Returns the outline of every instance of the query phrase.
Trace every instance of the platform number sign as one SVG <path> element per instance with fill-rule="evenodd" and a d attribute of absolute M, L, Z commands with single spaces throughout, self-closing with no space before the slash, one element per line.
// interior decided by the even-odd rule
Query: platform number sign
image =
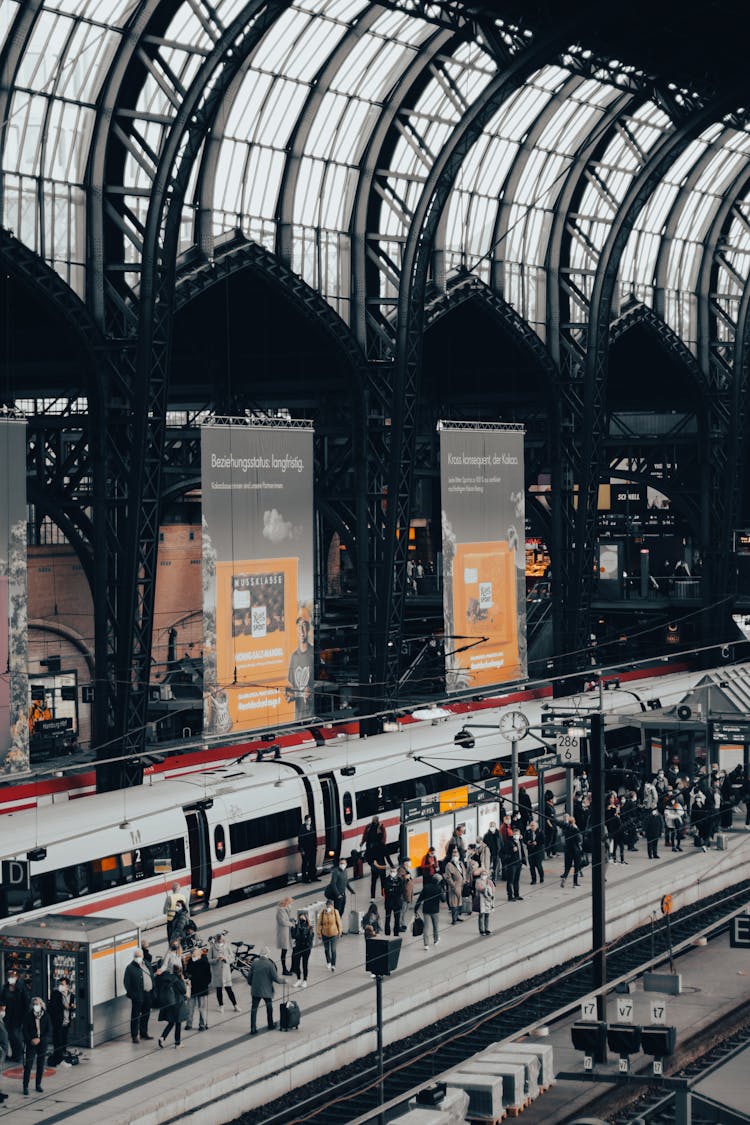
<path fill-rule="evenodd" d="M 619 1073 L 623 1074 L 627 1074 L 629 1071 L 629 1059 L 626 1057 L 619 1057 L 618 1067 Z"/>
<path fill-rule="evenodd" d="M 616 1001 L 617 1021 L 620 1023 L 632 1024 L 634 1013 L 634 1005 L 632 997 L 626 996 L 618 996 Z"/>
<path fill-rule="evenodd" d="M 582 732 L 576 729 L 570 729 L 561 733 L 556 736 L 556 749 L 561 765 L 579 764 L 581 760 L 581 746 Z"/>
<path fill-rule="evenodd" d="M 597 1018 L 597 1003 L 595 998 L 590 998 L 583 1001 L 580 1006 L 581 1018 L 582 1021 L 595 1021 Z"/>
<path fill-rule="evenodd" d="M 651 1001 L 650 1010 L 650 1023 L 658 1025 L 665 1025 L 666 1021 L 666 1003 L 662 1000 L 655 999 Z"/>
<path fill-rule="evenodd" d="M 15 860 L 3 860 L 0 869 L 0 885 L 6 890 L 30 890 L 29 869 L 28 861 Z"/>
<path fill-rule="evenodd" d="M 661 1076 L 663 1073 L 663 1060 L 655 1058 L 653 1060 L 653 1074 L 656 1076 Z"/>
<path fill-rule="evenodd" d="M 750 948 L 750 915 L 739 915 L 732 919 L 730 931 L 730 946 L 733 948 Z"/>

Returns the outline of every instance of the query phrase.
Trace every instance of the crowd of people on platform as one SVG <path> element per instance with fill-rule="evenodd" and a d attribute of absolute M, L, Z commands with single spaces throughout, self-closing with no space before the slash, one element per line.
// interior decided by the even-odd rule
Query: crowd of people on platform
<path fill-rule="evenodd" d="M 418 893 L 407 859 L 394 862 L 387 845 L 385 827 L 375 815 L 362 833 L 361 852 L 339 862 L 328 875 L 324 906 L 312 917 L 287 895 L 276 906 L 275 921 L 281 971 L 265 946 L 252 961 L 250 1034 L 256 1034 L 257 1009 L 264 1003 L 269 1030 L 276 1027 L 273 1011 L 274 985 L 294 976 L 294 987 L 307 988 L 310 957 L 316 941 L 322 946 L 326 970 L 336 972 L 338 944 L 345 932 L 353 932 L 346 894 L 356 894 L 352 880 L 363 876 L 363 860 L 370 866 L 370 904 L 354 928 L 366 938 L 401 934 L 409 928 L 427 950 L 440 942 L 440 916 L 447 913 L 453 926 L 476 914 L 479 935 L 488 937 L 499 888 L 504 884 L 508 903 L 521 901 L 522 871 L 532 886 L 544 884 L 550 860 L 562 856 L 561 887 L 572 873 L 574 887 L 579 885 L 592 847 L 591 790 L 585 769 L 576 778 L 571 812 L 559 813 L 552 791 L 545 792 L 541 815 L 537 820 L 526 788 L 519 788 L 518 805 L 507 812 L 501 798 L 499 817 L 478 840 L 468 843 L 464 824 L 457 824 L 442 856 L 429 846 L 414 876 L 422 878 Z M 189 890 L 174 883 L 164 901 L 168 947 L 158 964 L 143 940 L 125 971 L 123 985 L 131 1004 L 130 1033 L 133 1043 L 152 1040 L 148 1024 L 155 1011 L 164 1025 L 156 1043 L 163 1049 L 171 1034 L 178 1049 L 183 1029 L 203 1031 L 209 1028 L 209 999 L 214 993 L 219 1014 L 223 1014 L 225 995 L 235 1012 L 240 1011 L 232 983 L 232 953 L 224 933 L 201 942 L 189 912 Z M 606 794 L 604 832 L 606 862 L 628 864 L 627 856 L 645 839 L 648 859 L 660 859 L 659 846 L 681 853 L 688 840 L 705 852 L 719 833 L 731 829 L 736 808 L 745 803 L 745 826 L 750 828 L 750 778 L 739 764 L 729 772 L 688 776 L 676 766 L 659 771 L 638 787 Z M 75 1015 L 75 998 L 69 977 L 59 977 L 48 1000 L 32 995 L 21 972 L 11 964 L 0 992 L 0 1067 L 5 1058 L 23 1065 L 23 1093 L 27 1095 L 33 1070 L 38 1093 L 43 1091 L 44 1066 L 74 1065 L 78 1058 L 68 1050 L 68 1037 Z M 315 859 L 316 835 L 308 816 L 299 830 L 303 882 L 318 881 Z M 0 1090 L 0 1105 L 8 1098 Z"/>

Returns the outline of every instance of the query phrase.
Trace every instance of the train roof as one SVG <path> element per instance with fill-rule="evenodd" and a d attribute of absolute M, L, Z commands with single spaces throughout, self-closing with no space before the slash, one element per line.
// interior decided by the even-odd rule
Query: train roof
<path fill-rule="evenodd" d="M 0 818 L 0 853 L 4 856 L 18 856 L 39 846 L 51 846 L 67 839 L 101 831 L 125 822 L 164 814 L 201 798 L 205 790 L 203 774 L 176 780 L 72 800 L 66 800 L 28 810 L 7 814 Z"/>

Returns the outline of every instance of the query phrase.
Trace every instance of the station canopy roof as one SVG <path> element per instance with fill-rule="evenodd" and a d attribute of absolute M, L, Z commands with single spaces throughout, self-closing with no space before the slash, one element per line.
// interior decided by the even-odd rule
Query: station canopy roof
<path fill-rule="evenodd" d="M 0 8 L 2 226 L 51 265 L 80 296 L 86 296 L 92 246 L 98 245 L 94 212 L 101 200 L 105 224 L 116 212 L 134 292 L 157 169 L 169 158 L 181 110 L 200 86 L 204 100 L 226 59 L 241 51 L 241 64 L 222 95 L 211 132 L 195 155 L 180 235 L 180 250 L 241 234 L 278 254 L 350 322 L 356 255 L 376 265 L 383 315 L 397 298 L 404 253 L 413 224 L 421 222 L 438 177 L 451 160 L 454 168 L 436 237 L 448 277 L 469 272 L 495 287 L 544 338 L 551 261 L 564 261 L 573 320 L 584 318 L 598 260 L 619 236 L 619 296 L 655 307 L 679 336 L 694 349 L 698 334 L 696 298 L 710 265 L 727 309 L 737 314 L 750 270 L 750 133 L 739 75 L 748 16 L 738 3 L 690 5 L 636 3 L 626 18 L 604 15 L 593 5 L 341 0 L 4 0 Z M 113 141 L 122 142 L 123 160 L 112 160 Z M 626 209 L 632 217 L 623 236 L 619 227 Z"/>

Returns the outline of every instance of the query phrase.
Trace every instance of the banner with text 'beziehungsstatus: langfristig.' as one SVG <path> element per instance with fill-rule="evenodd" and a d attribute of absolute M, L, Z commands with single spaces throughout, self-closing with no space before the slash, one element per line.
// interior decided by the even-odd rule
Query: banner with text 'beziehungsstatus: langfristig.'
<path fill-rule="evenodd" d="M 208 735 L 247 731 L 314 717 L 313 556 L 313 434 L 309 425 L 294 422 L 264 423 L 237 418 L 202 426 L 204 681 L 204 730 Z"/>

